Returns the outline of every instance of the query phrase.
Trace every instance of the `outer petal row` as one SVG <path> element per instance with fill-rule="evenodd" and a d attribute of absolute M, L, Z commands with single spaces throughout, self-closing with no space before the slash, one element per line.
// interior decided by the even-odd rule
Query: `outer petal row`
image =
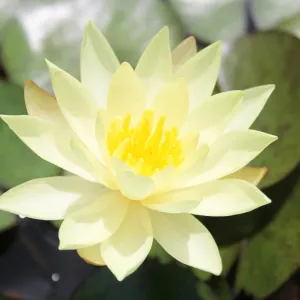
<path fill-rule="evenodd" d="M 172 215 L 151 211 L 147 211 L 138 204 L 134 203 L 129 209 L 126 217 L 117 232 L 109 239 L 100 244 L 78 250 L 79 255 L 88 262 L 100 265 L 106 264 L 119 280 L 121 280 L 132 273 L 142 264 L 149 252 L 152 244 L 153 236 L 161 245 L 171 256 L 185 264 L 219 275 L 222 268 L 221 260 L 217 246 L 212 236 L 202 224 L 192 216 L 187 214 L 182 214 Z"/>
<path fill-rule="evenodd" d="M 106 189 L 98 184 L 87 181 L 79 177 L 69 176 L 63 177 L 55 177 L 36 179 L 25 183 L 11 189 L 2 195 L 0 199 L 0 209 L 16 214 L 18 214 L 37 219 L 46 220 L 58 220 L 63 219 L 66 215 L 68 210 L 74 205 L 79 202 L 86 203 L 94 199 Z"/>
<path fill-rule="evenodd" d="M 269 145 L 277 139 L 278 137 L 261 132 L 252 130 L 242 130 L 240 131 L 232 131 L 225 134 L 219 138 L 211 145 L 208 153 L 203 163 L 199 165 L 197 172 L 195 171 L 198 175 L 193 178 L 189 177 L 185 178 L 179 178 L 178 184 L 189 186 L 213 180 L 218 179 L 235 172 L 245 166 L 265 149 Z"/>
<path fill-rule="evenodd" d="M 226 216 L 239 214 L 247 212 L 269 203 L 270 201 L 260 190 L 253 185 L 245 181 L 237 179 L 225 179 L 223 180 L 217 180 L 205 183 L 192 187 L 174 191 L 151 197 L 144 201 L 143 204 L 152 209 L 169 213 L 182 213 L 184 212 L 198 215 L 213 216 Z"/>

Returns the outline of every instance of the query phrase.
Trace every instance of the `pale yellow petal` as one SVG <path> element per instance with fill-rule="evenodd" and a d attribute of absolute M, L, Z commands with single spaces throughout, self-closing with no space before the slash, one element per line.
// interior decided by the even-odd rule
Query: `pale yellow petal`
<path fill-rule="evenodd" d="M 245 167 L 237 171 L 222 178 L 223 179 L 239 179 L 247 181 L 255 185 L 258 185 L 259 183 L 263 178 L 266 174 L 268 170 L 266 167 L 259 168 L 251 167 Z"/>
<path fill-rule="evenodd" d="M 189 59 L 197 53 L 197 47 L 195 38 L 192 35 L 181 42 L 172 52 L 172 60 L 173 66 L 175 70 L 177 69 L 182 65 Z"/>
<path fill-rule="evenodd" d="M 98 58 L 101 63 L 105 68 L 107 70 L 112 73 L 115 72 L 119 65 L 119 62 L 117 57 L 112 48 L 105 37 L 92 21 L 88 21 L 86 25 L 85 31 L 83 39 L 82 48 L 84 48 L 87 36 L 89 38 L 91 43 L 95 49 L 95 51 L 98 56 Z"/>
<path fill-rule="evenodd" d="M 116 157 L 112 157 L 111 162 L 113 167 L 116 174 L 116 180 L 120 190 L 122 194 L 130 199 L 135 200 L 141 200 L 146 198 L 155 191 L 155 185 L 151 177 L 136 174 L 130 167 L 130 166 L 125 163 Z"/>
<path fill-rule="evenodd" d="M 81 248 L 77 250 L 78 255 L 85 261 L 90 264 L 92 264 L 98 266 L 104 266 L 105 264 L 105 263 L 101 255 L 100 246 L 100 244 L 97 244 L 92 246 L 84 248 Z"/>
<path fill-rule="evenodd" d="M 222 268 L 222 264 L 218 248 L 213 238 L 206 228 L 196 218 L 191 215 L 185 214 L 175 214 L 173 215 L 152 211 L 150 213 L 154 236 L 154 237 L 163 248 L 172 256 L 179 261 L 187 265 L 218 275 L 221 273 Z"/>
<path fill-rule="evenodd" d="M 189 105 L 189 97 L 187 85 L 184 79 L 180 78 L 167 85 L 155 96 L 154 101 L 152 105 L 155 115 L 158 119 L 162 116 L 166 116 L 165 128 L 169 128 L 174 126 L 178 128 L 185 122 L 188 113 Z"/>
<path fill-rule="evenodd" d="M 129 113 L 133 118 L 137 119 L 145 108 L 145 89 L 142 83 L 138 77 L 135 72 L 129 64 L 125 62 L 121 64 L 121 65 L 113 76 L 109 90 L 108 97 L 107 108 L 108 118 L 111 119 L 120 116 L 124 116 Z"/>
<path fill-rule="evenodd" d="M 52 86 L 61 110 L 63 114 L 70 126 L 78 136 L 85 144 L 98 160 L 103 161 L 102 155 L 99 150 L 97 141 L 95 135 L 96 120 L 99 108 L 97 104 L 93 99 L 92 93 L 87 89 L 77 80 L 69 74 L 48 61 L 47 62 L 51 76 Z"/>
<path fill-rule="evenodd" d="M 96 130 L 95 132 L 98 145 L 98 146 L 103 158 L 103 164 L 105 164 L 108 168 L 110 163 L 109 162 L 110 158 L 106 141 L 107 127 L 108 127 L 107 122 L 107 114 L 105 110 L 101 109 L 100 108 L 96 121 Z"/>
<path fill-rule="evenodd" d="M 105 108 L 110 82 L 113 75 L 119 66 L 119 62 L 113 50 L 104 36 L 96 27 L 93 23 L 89 21 L 86 26 L 82 44 L 81 55 L 81 81 L 85 87 L 89 88 L 92 92 L 96 101 L 99 106 Z"/>
<path fill-rule="evenodd" d="M 191 111 L 212 94 L 219 72 L 221 60 L 221 42 L 217 42 L 212 45 L 202 50 L 190 59 L 178 69 L 176 73 L 176 77 L 183 77 L 187 82 L 189 87 L 190 105 L 190 111 Z"/>
<path fill-rule="evenodd" d="M 191 131 L 184 134 L 180 137 L 181 142 L 182 146 L 183 154 L 185 157 L 196 151 L 199 141 L 199 131 L 195 130 L 196 131 Z"/>
<path fill-rule="evenodd" d="M 103 193 L 104 189 L 101 185 L 84 180 L 79 177 L 67 176 L 63 177 L 55 177 L 36 179 L 29 181 L 11 189 L 2 195 L 0 197 L 0 209 L 6 211 L 16 214 L 23 215 L 32 218 L 44 220 L 60 220 L 64 218 L 68 210 L 71 207 L 80 201 L 84 203 L 94 199 L 99 193 Z"/>
<path fill-rule="evenodd" d="M 178 168 L 178 174 L 179 180 L 180 180 L 185 177 L 193 177 L 197 175 L 199 170 L 203 165 L 206 157 L 209 152 L 209 148 L 207 144 L 203 143 L 199 143 L 199 144 L 195 150 L 187 155 L 182 163 Z"/>
<path fill-rule="evenodd" d="M 173 185 L 173 182 L 176 170 L 174 166 L 169 166 L 155 173 L 152 177 L 155 187 L 155 193 L 161 193 L 163 192 L 171 189 Z"/>
<path fill-rule="evenodd" d="M 39 117 L 49 121 L 61 124 L 63 126 L 68 126 L 61 112 L 56 100 L 54 96 L 50 95 L 49 93 L 42 89 L 38 86 L 31 80 L 26 80 L 24 87 L 24 94 L 25 102 L 28 114 L 30 115 Z"/>
<path fill-rule="evenodd" d="M 163 212 L 172 213 L 189 213 L 198 215 L 213 216 L 227 216 L 239 214 L 247 212 L 269 203 L 271 202 L 262 192 L 253 185 L 245 181 L 237 179 L 225 179 L 223 180 L 216 180 L 186 188 L 171 191 L 171 192 L 153 196 L 142 202 L 143 204 L 152 209 Z"/>
<path fill-rule="evenodd" d="M 101 254 L 105 263 L 115 276 L 120 281 L 135 271 L 143 262 L 146 258 L 151 248 L 153 239 L 151 222 L 147 211 L 141 204 L 132 201 L 128 208 L 128 211 L 123 222 L 115 233 L 107 240 L 101 243 Z"/>
<path fill-rule="evenodd" d="M 219 136 L 224 132 L 232 117 L 236 111 L 240 104 L 243 98 L 243 91 L 231 91 L 214 95 L 203 102 L 196 108 L 191 113 L 188 117 L 185 125 L 183 131 L 186 132 L 198 130 L 200 134 L 200 141 L 206 143 L 211 144 Z"/>
<path fill-rule="evenodd" d="M 78 160 L 70 146 L 72 137 L 71 132 L 68 128 L 66 129 L 62 128 L 59 124 L 56 125 L 52 122 L 47 121 L 47 120 L 32 116 L 6 116 L 2 115 L 1 117 L 21 140 L 33 151 L 39 156 L 44 159 L 70 172 L 89 180 L 97 181 L 98 179 L 91 169 L 87 169 L 82 165 L 83 161 L 78 161 Z"/>
<path fill-rule="evenodd" d="M 70 147 L 74 155 L 79 166 L 90 172 L 97 181 L 103 184 L 111 189 L 117 189 L 116 183 L 113 175 L 109 168 L 98 161 L 83 143 L 76 136 L 72 136 L 70 143 Z"/>
<path fill-rule="evenodd" d="M 169 195 L 168 197 L 169 193 L 165 193 L 157 195 L 152 196 L 141 202 L 144 206 L 152 210 L 172 214 L 184 213 L 192 211 L 195 208 L 199 205 L 199 199 L 198 201 L 194 200 L 188 200 L 177 197 L 176 198 L 172 196 L 174 192 L 170 192 L 170 197 Z"/>
<path fill-rule="evenodd" d="M 73 207 L 72 210 L 68 212 L 59 230 L 59 234 L 60 244 L 59 248 L 64 250 L 69 249 L 76 249 L 92 245 L 99 243 L 108 238 L 116 231 L 122 222 L 127 211 L 128 204 L 128 200 L 122 196 L 118 191 L 108 191 L 98 195 L 94 200 L 87 204 L 79 204 Z"/>
<path fill-rule="evenodd" d="M 277 139 L 278 137 L 261 132 L 252 130 L 244 130 L 240 131 L 234 131 L 226 133 L 218 139 L 210 146 L 210 150 L 205 160 L 204 164 L 199 166 L 197 177 L 191 178 L 190 185 L 196 184 L 220 178 L 237 171 L 245 166 L 265 149 L 269 145 Z"/>
<path fill-rule="evenodd" d="M 172 80 L 173 76 L 173 70 L 168 28 L 164 27 L 152 40 L 146 48 L 138 62 L 136 67 L 136 71 L 137 75 L 141 78 L 146 88 L 147 94 L 147 101 L 151 101 L 154 95 L 168 82 Z"/>
<path fill-rule="evenodd" d="M 227 129 L 227 131 L 248 129 L 253 123 L 262 110 L 266 103 L 269 97 L 275 88 L 275 85 L 263 85 L 265 86 L 260 86 L 248 89 L 244 91 L 244 98 L 238 110 L 233 118 L 230 123 Z"/>
<path fill-rule="evenodd" d="M 205 183 L 188 189 L 184 191 L 185 195 L 178 195 L 178 197 L 182 196 L 188 199 L 194 198 L 194 199 L 198 198 L 200 201 L 198 206 L 194 208 L 189 212 L 193 214 L 209 216 L 227 216 L 239 214 L 251 211 L 259 207 L 270 203 L 271 201 L 254 185 L 242 180 L 236 179 L 226 179 L 222 180 L 218 180 Z"/>

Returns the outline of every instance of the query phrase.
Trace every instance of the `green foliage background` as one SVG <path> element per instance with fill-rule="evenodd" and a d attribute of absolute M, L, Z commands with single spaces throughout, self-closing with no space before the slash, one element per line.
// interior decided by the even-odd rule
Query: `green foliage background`
<path fill-rule="evenodd" d="M 212 300 L 247 299 L 300 299 L 300 171 L 299 167 L 300 143 L 300 1 L 254 0 L 250 1 L 236 0 L 90 0 L 1 0 L 0 5 L 0 114 L 26 114 L 23 97 L 23 81 L 29 78 L 50 91 L 50 80 L 43 58 L 48 59 L 78 77 L 80 41 L 85 23 L 88 19 L 93 20 L 105 34 L 121 60 L 135 64 L 146 44 L 163 25 L 169 25 L 173 47 L 186 36 L 195 35 L 201 48 L 217 40 L 223 40 L 224 48 L 222 68 L 218 84 L 219 90 L 243 89 L 254 86 L 274 83 L 276 88 L 262 113 L 252 128 L 278 135 L 280 139 L 253 162 L 253 166 L 265 166 L 270 170 L 260 185 L 264 192 L 273 200 L 272 204 L 247 214 L 231 217 L 201 219 L 212 233 L 220 246 L 224 267 L 222 275 L 218 277 L 178 264 L 155 243 L 150 257 L 136 273 L 121 283 L 117 282 L 106 268 L 97 268 L 74 292 L 70 300 L 85 300 L 194 299 Z M 58 175 L 63 171 L 40 159 L 17 138 L 4 123 L 0 120 L 0 189 L 4 191 L 16 185 L 34 178 Z M 7 232 L 19 226 L 16 216 L 0 211 L 0 231 Z M 0 279 L 0 291 L 15 299 L 30 299 L 2 288 Z M 6 243 L 1 234 L 0 243 Z"/>

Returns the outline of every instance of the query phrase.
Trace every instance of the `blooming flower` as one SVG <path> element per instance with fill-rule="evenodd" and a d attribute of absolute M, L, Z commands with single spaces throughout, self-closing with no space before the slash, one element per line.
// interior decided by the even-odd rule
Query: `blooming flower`
<path fill-rule="evenodd" d="M 193 215 L 216 216 L 228 216 L 246 212 L 271 202 L 255 185 L 263 175 L 266 169 L 243 168 L 271 143 L 276 140 L 275 136 L 249 129 L 265 104 L 274 87 L 270 85 L 257 87 L 243 91 L 230 91 L 211 96 L 219 72 L 222 45 L 218 42 L 197 53 L 194 38 L 188 38 L 171 53 L 167 28 L 163 28 L 148 45 L 134 69 L 126 62 L 120 64 L 109 44 L 101 33 L 89 22 L 86 27 L 81 50 L 81 82 L 48 61 L 55 98 L 30 81 L 25 83 L 25 98 L 29 116 L 2 116 L 2 118 L 26 145 L 42 158 L 74 174 L 70 176 L 35 179 L 11 189 L 0 197 L 0 209 L 42 220 L 64 220 L 59 231 L 60 249 L 77 249 L 79 255 L 87 261 L 99 265 L 106 265 L 120 281 L 136 270 L 147 257 L 154 239 L 172 256 L 183 263 L 216 274 L 220 274 L 222 266 L 217 246 L 211 234 Z"/>

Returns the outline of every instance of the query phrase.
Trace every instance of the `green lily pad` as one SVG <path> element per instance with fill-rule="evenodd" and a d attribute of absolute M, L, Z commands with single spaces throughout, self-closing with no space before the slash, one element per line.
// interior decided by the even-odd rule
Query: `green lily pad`
<path fill-rule="evenodd" d="M 16 216 L 10 213 L 4 211 L 0 211 L 0 232 L 8 229 L 12 227 L 16 224 Z"/>
<path fill-rule="evenodd" d="M 269 170 L 262 184 L 264 188 L 277 182 L 283 178 L 296 166 L 299 161 L 300 153 L 300 141 L 299 137 L 300 127 L 300 123 L 298 120 L 300 113 L 300 91 L 299 87 L 300 69 L 300 40 L 283 32 L 265 32 L 242 38 L 232 45 L 224 56 L 222 72 L 220 83 L 223 89 L 243 89 L 255 86 L 274 83 L 276 86 L 275 90 L 271 96 L 262 112 L 251 128 L 276 135 L 279 139 L 269 147 L 252 162 L 252 166 L 266 166 Z"/>
<path fill-rule="evenodd" d="M 209 282 L 209 284 L 205 282 L 201 282 L 197 284 L 197 288 L 198 294 L 201 300 L 231 300 L 232 298 L 232 293 L 228 284 L 225 279 L 221 278 L 214 278 L 213 282 Z"/>
<path fill-rule="evenodd" d="M 199 300 L 196 289 L 197 279 L 193 275 L 188 268 L 182 268 L 175 263 L 164 265 L 152 260 L 146 260 L 138 270 L 121 282 L 117 281 L 110 271 L 105 267 L 100 267 L 76 292 L 72 300 L 117 300 L 121 299 L 126 300 L 153 300 L 151 299 L 160 300 L 170 299 L 175 300 L 183 300 L 187 299 L 192 300 Z"/>
<path fill-rule="evenodd" d="M 170 0 L 170 2 L 180 17 L 188 32 L 207 42 L 212 42 L 218 40 L 231 40 L 243 35 L 245 31 L 245 25 L 246 23 L 245 18 L 244 5 L 243 1 L 237 0 L 217 0 L 201 1 L 179 0 Z"/>
<path fill-rule="evenodd" d="M 35 178 L 46 177 L 56 175 L 60 172 L 59 168 L 41 159 L 26 146 L 9 128 L 1 119 L 0 122 L 0 139 L 1 143 L 0 152 L 0 186 L 11 187 Z M 26 114 L 26 111 L 23 96 L 23 89 L 16 85 L 14 85 L 4 82 L 0 82 L 0 114 Z"/>
<path fill-rule="evenodd" d="M 299 250 L 300 246 L 300 200 L 300 182 L 298 178 L 298 183 L 294 188 L 289 198 L 272 222 L 262 231 L 249 241 L 241 257 L 237 275 L 237 288 L 242 289 L 260 299 L 264 298 L 276 290 L 299 268 L 300 258 L 300 254 Z"/>
<path fill-rule="evenodd" d="M 294 16 L 300 11 L 300 5 L 299 1 L 291 0 L 277 1 L 279 0 L 251 0 L 251 10 L 252 16 L 256 25 L 260 29 L 270 29 L 275 27 L 284 21 Z"/>
<path fill-rule="evenodd" d="M 107 37 L 115 50 L 121 61 L 125 60 L 131 63 L 135 64 L 142 51 L 153 36 L 165 25 L 169 26 L 173 46 L 179 43 L 183 37 L 183 31 L 181 25 L 176 16 L 167 5 L 159 0 L 130 0 L 126 1 L 112 0 L 108 1 L 88 0 L 84 3 L 80 0 L 44 1 L 28 0 L 24 6 L 21 2 L 18 7 L 17 12 L 5 26 L 5 36 L 2 47 L 4 56 L 3 63 L 11 79 L 16 83 L 21 85 L 27 79 L 32 79 L 43 87 L 50 88 L 50 78 L 44 61 L 45 57 L 78 78 L 79 72 L 79 58 L 81 41 L 85 24 L 89 19 L 95 22 Z M 26 50 L 18 51 L 21 47 Z"/>

